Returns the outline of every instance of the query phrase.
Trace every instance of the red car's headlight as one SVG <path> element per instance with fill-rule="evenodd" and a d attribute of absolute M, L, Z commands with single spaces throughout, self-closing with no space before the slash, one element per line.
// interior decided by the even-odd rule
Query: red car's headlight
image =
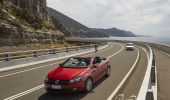
<path fill-rule="evenodd" d="M 73 83 L 78 82 L 83 78 L 80 76 L 77 77 L 69 81 L 69 83 Z"/>

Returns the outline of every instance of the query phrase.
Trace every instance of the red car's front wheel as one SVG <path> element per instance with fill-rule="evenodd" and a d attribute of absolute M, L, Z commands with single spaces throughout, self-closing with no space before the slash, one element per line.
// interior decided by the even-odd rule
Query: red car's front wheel
<path fill-rule="evenodd" d="M 111 68 L 109 67 L 108 66 L 107 71 L 105 76 L 108 77 L 109 77 L 111 72 Z"/>
<path fill-rule="evenodd" d="M 88 78 L 85 83 L 85 92 L 88 92 L 92 90 L 93 84 L 92 79 L 90 78 Z"/>

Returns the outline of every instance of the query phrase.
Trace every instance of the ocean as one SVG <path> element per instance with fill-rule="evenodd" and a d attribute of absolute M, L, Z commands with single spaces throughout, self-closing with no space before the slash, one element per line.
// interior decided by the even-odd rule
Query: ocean
<path fill-rule="evenodd" d="M 107 39 L 111 40 L 109 39 L 118 40 L 127 40 L 136 41 L 149 42 L 153 43 L 162 44 L 170 46 L 170 38 L 168 39 L 169 38 L 164 38 L 150 37 L 110 37 L 108 38 L 104 38 Z"/>

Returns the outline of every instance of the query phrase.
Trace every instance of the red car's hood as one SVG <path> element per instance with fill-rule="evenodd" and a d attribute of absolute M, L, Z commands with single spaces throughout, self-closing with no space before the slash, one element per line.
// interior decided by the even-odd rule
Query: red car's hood
<path fill-rule="evenodd" d="M 79 75 L 79 74 L 84 72 L 84 71 L 88 69 L 86 68 L 78 68 L 80 69 L 76 68 L 67 68 L 59 67 L 57 68 L 48 74 L 48 78 L 53 79 L 66 80 L 70 80 L 75 77 Z"/>

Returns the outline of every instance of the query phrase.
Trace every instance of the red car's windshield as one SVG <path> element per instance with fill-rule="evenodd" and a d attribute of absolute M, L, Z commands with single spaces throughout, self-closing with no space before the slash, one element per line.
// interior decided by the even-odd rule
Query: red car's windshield
<path fill-rule="evenodd" d="M 88 66 L 90 63 L 89 59 L 87 58 L 71 58 L 67 60 L 62 64 L 62 67 L 67 68 L 83 68 L 88 67 Z"/>

